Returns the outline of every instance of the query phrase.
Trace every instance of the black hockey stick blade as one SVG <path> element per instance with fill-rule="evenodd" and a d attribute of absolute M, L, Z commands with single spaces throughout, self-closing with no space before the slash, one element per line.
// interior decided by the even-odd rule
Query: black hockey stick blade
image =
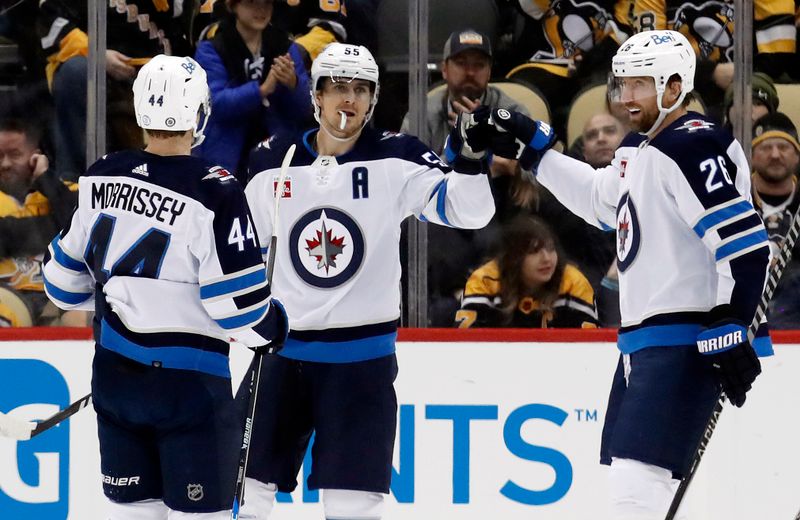
<path fill-rule="evenodd" d="M 76 401 L 63 410 L 55 414 L 38 424 L 31 432 L 31 438 L 32 438 L 48 430 L 62 422 L 89 405 L 92 397 L 90 393 Z"/>

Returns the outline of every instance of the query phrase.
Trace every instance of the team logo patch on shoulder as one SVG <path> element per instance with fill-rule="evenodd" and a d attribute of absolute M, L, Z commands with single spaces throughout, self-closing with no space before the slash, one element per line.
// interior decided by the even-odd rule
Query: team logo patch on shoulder
<path fill-rule="evenodd" d="M 279 179 L 279 175 L 273 175 L 273 193 L 280 193 L 281 198 L 292 198 L 292 177 L 288 176 L 284 178 L 282 190 L 279 191 L 278 186 Z"/>
<path fill-rule="evenodd" d="M 335 208 L 325 207 L 311 210 L 299 218 L 290 228 L 289 243 L 291 261 L 298 276 L 309 285 L 320 288 L 335 288 L 349 281 L 359 270 L 363 262 L 365 250 L 364 234 L 354 219 L 344 212 Z"/>
<path fill-rule="evenodd" d="M 616 250 L 617 254 L 618 268 L 620 272 L 626 271 L 634 261 L 639 251 L 641 239 L 641 231 L 635 206 L 627 191 L 621 198 L 617 207 L 617 223 L 616 230 L 617 246 Z"/>
<path fill-rule="evenodd" d="M 381 141 L 396 137 L 401 137 L 399 136 L 406 135 L 396 132 L 388 131 L 384 131 L 381 136 Z"/>
<path fill-rule="evenodd" d="M 215 166 L 209 169 L 209 173 L 203 177 L 203 180 L 217 179 L 221 182 L 225 182 L 236 179 L 234 178 L 236 177 L 224 168 L 220 166 Z"/>
<path fill-rule="evenodd" d="M 678 131 L 683 130 L 693 133 L 702 130 L 708 130 L 712 129 L 715 125 L 711 122 L 698 119 L 693 119 L 688 121 L 687 121 L 682 125 L 674 130 Z"/>

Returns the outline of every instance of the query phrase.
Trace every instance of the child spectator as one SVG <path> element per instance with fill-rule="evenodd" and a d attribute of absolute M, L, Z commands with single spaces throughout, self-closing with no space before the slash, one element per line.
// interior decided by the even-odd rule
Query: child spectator
<path fill-rule="evenodd" d="M 461 328 L 478 327 L 501 327 L 562 328 L 569 327 L 592 328 L 597 326 L 597 315 L 594 302 L 594 291 L 585 276 L 575 267 L 565 262 L 563 254 L 559 253 L 557 238 L 544 222 L 534 217 L 521 216 L 514 219 L 505 230 L 501 249 L 496 257 L 473 272 L 467 282 L 460 310 L 456 314 L 456 325 Z"/>

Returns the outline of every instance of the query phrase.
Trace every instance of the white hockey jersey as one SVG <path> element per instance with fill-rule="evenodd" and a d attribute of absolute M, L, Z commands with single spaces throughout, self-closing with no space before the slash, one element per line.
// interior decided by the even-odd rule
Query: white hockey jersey
<path fill-rule="evenodd" d="M 140 150 L 114 153 L 96 162 L 79 181 L 79 203 L 69 227 L 52 241 L 44 269 L 45 289 L 52 302 L 64 309 L 95 310 L 95 338 L 98 345 L 144 364 L 199 371 L 229 378 L 228 341 L 232 337 L 247 345 L 266 345 L 274 326 L 265 267 L 241 185 L 228 171 L 190 156 L 158 156 Z"/>
<path fill-rule="evenodd" d="M 553 151 L 545 153 L 539 166 L 537 179 L 573 212 L 595 226 L 616 229 L 622 327 L 619 333 L 619 346 L 622 352 L 632 352 L 646 347 L 694 344 L 697 335 L 706 323 L 708 311 L 718 305 L 730 304 L 733 317 L 748 325 L 752 320 L 763 289 L 769 263 L 769 250 L 766 232 L 751 203 L 749 169 L 741 146 L 729 133 L 697 113 L 691 112 L 677 120 L 649 141 L 638 134 L 631 134 L 623 140 L 610 166 L 597 170 L 582 162 Z M 766 326 L 762 326 L 753 345 L 761 355 L 771 352 Z"/>
<path fill-rule="evenodd" d="M 276 262 L 272 293 L 285 304 L 290 320 L 290 336 L 280 354 L 291 358 L 327 362 L 350 362 L 376 358 L 393 352 L 400 309 L 400 275 L 399 244 L 402 220 L 413 214 L 421 220 L 461 228 L 479 228 L 485 226 L 494 214 L 494 204 L 486 174 L 455 173 L 432 151 L 415 137 L 387 132 L 382 133 L 366 128 L 352 150 L 340 157 L 318 156 L 311 146 L 316 130 L 309 131 L 295 139 L 297 150 L 283 186 L 278 218 Z M 252 151 L 249 168 L 251 175 L 246 192 L 261 243 L 268 244 L 273 231 L 273 202 L 282 159 L 291 142 L 274 138 Z"/>

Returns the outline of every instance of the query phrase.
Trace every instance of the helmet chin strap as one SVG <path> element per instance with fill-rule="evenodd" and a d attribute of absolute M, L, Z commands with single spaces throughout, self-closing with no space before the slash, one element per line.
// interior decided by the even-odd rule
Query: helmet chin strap
<path fill-rule="evenodd" d="M 660 126 L 663 122 L 666 116 L 681 106 L 686 94 L 682 89 L 681 93 L 675 103 L 669 109 L 662 107 L 662 101 L 664 92 L 660 92 L 657 98 L 659 111 L 659 115 L 654 123 L 647 132 L 643 132 L 648 138 L 652 138 L 654 133 Z"/>

